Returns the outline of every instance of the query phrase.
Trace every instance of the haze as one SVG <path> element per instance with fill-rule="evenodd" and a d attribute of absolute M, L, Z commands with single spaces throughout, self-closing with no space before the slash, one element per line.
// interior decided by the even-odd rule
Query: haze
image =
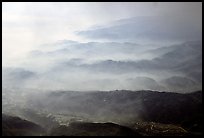
<path fill-rule="evenodd" d="M 3 50 L 2 56 L 3 60 L 2 66 L 3 70 L 3 87 L 8 88 L 27 88 L 53 90 L 78 90 L 82 91 L 95 90 L 112 90 L 121 89 L 136 90 L 147 89 L 163 91 L 173 91 L 184 92 L 198 90 L 202 89 L 202 23 L 202 3 L 197 2 L 173 3 L 119 3 L 82 3 L 62 3 L 31 3 L 17 3 L 3 2 L 2 16 L 3 16 L 2 26 Z"/>

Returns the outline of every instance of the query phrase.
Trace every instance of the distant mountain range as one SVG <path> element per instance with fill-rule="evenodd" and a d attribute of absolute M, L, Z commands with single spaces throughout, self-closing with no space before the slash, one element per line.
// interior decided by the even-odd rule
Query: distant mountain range
<path fill-rule="evenodd" d="M 117 40 L 140 41 L 152 41 L 150 40 L 158 41 L 162 41 L 169 40 L 174 41 L 181 40 L 185 41 L 187 40 L 200 39 L 202 35 L 201 36 L 202 32 L 199 27 L 202 27 L 201 23 L 197 23 L 196 20 L 192 20 L 192 22 L 182 20 L 178 19 L 175 20 L 175 16 L 171 17 L 171 16 L 164 17 L 166 16 L 138 16 L 140 17 L 136 17 L 118 20 L 119 21 L 112 22 L 107 25 L 104 25 L 97 28 L 81 31 L 76 34 L 80 35 L 86 37 L 86 38 L 111 40 Z"/>
<path fill-rule="evenodd" d="M 49 88 L 52 89 L 61 89 L 59 88 L 75 90 L 105 90 L 124 89 L 137 90 L 146 89 L 167 91 L 188 92 L 194 91 L 202 89 L 202 41 L 193 41 L 175 45 L 156 48 L 130 43 L 104 42 L 105 43 L 96 42 L 82 43 L 63 41 L 56 44 L 54 49 L 47 46 L 52 51 L 42 51 L 31 53 L 29 60 L 28 66 L 23 68 L 3 68 L 3 84 L 5 87 L 10 86 L 32 88 L 41 87 L 44 89 L 48 89 L 44 86 L 55 84 L 55 88 Z M 76 85 L 80 85 L 81 83 L 86 84 L 79 89 Z"/>

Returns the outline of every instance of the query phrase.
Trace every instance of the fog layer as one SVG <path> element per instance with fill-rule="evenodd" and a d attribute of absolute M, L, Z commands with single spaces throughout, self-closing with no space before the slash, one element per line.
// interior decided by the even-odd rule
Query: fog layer
<path fill-rule="evenodd" d="M 201 3 L 103 3 L 40 3 L 23 3 L 19 4 L 15 3 L 3 3 L 3 9 L 3 87 L 8 88 L 26 88 L 52 90 L 79 90 L 83 91 L 96 90 L 110 90 L 121 89 L 136 90 L 147 89 L 163 91 L 173 91 L 184 92 L 203 89 L 201 88 L 202 82 L 202 42 L 201 38 L 202 34 L 202 12 L 202 7 Z"/>

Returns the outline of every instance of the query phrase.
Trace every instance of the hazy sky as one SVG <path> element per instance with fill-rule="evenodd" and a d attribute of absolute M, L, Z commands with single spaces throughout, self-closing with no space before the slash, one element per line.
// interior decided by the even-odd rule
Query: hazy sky
<path fill-rule="evenodd" d="M 111 22 L 116 20 L 140 16 L 172 16 L 176 19 L 184 20 L 195 23 L 202 24 L 202 3 L 150 3 L 135 2 L 123 3 L 110 3 L 112 2 L 104 3 L 88 3 L 90 2 L 82 3 L 73 3 L 69 2 L 65 3 L 61 2 L 57 3 L 36 3 L 28 2 L 26 3 L 22 2 L 16 3 L 8 2 L 3 2 L 2 16 L 3 16 L 2 26 L 3 30 L 2 32 L 3 38 L 3 65 L 12 64 L 13 60 L 17 58 L 24 57 L 27 52 L 30 51 L 39 45 L 46 43 L 50 43 L 65 39 L 72 40 L 81 41 L 79 42 L 95 41 L 76 35 L 76 32 L 79 31 L 84 30 L 105 24 L 106 26 Z"/>

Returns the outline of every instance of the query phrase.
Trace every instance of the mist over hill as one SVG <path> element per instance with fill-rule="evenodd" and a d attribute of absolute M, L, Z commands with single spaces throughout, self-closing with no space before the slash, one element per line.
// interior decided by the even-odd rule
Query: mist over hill
<path fill-rule="evenodd" d="M 52 46 L 46 45 L 46 51 L 43 46 L 41 50 L 31 52 L 19 67 L 3 67 L 3 87 L 38 88 L 38 89 L 57 90 L 61 89 L 64 90 L 114 90 L 118 89 L 139 90 L 146 89 L 164 91 L 190 92 L 202 89 L 202 43 L 199 41 L 188 42 L 175 45 L 158 48 L 154 48 L 146 46 L 146 48 L 140 48 L 145 46 L 132 43 L 102 43 L 98 42 L 90 43 L 84 43 L 65 41 L 54 44 L 54 50 Z M 85 84 L 78 87 L 77 86 L 81 84 Z M 182 77 L 184 81 L 180 81 Z M 175 84 L 179 82 L 178 86 Z"/>
<path fill-rule="evenodd" d="M 55 3 L 51 2 L 45 3 L 12 3 L 2 2 L 2 13 L 2 128 L 3 136 L 23 136 L 27 135 L 38 136 L 193 136 L 202 135 L 202 37 L 202 3 L 198 2 L 158 3 L 160 2 L 138 3 L 118 2 L 86 3 L 82 2 L 76 3 Z"/>
<path fill-rule="evenodd" d="M 200 135 L 202 132 L 202 125 L 201 121 L 202 113 L 202 93 L 201 91 L 185 94 L 151 91 L 136 91 L 118 90 L 116 91 L 95 91 L 91 92 L 63 91 L 44 92 L 36 93 L 33 92 L 23 96 L 24 95 L 16 97 L 22 101 L 26 96 L 23 103 L 12 101 L 3 101 L 3 113 L 8 115 L 17 116 L 33 122 L 47 130 L 41 131 L 45 134 L 52 135 L 120 135 L 196 135 Z M 100 128 L 104 122 L 110 122 L 128 127 L 128 128 L 116 126 L 109 124 L 103 132 Z M 117 132 L 112 134 L 108 129 L 119 129 Z M 11 132 L 12 130 L 9 126 L 4 132 Z M 80 123 L 77 126 L 73 126 L 72 123 Z M 91 126 L 92 125 L 96 127 L 94 130 Z M 83 128 L 79 130 L 80 126 Z M 13 123 L 12 121 L 7 123 Z M 147 128 L 151 126 L 151 129 Z M 107 133 L 105 132 L 107 128 Z M 162 132 L 167 130 L 167 132 Z"/>

